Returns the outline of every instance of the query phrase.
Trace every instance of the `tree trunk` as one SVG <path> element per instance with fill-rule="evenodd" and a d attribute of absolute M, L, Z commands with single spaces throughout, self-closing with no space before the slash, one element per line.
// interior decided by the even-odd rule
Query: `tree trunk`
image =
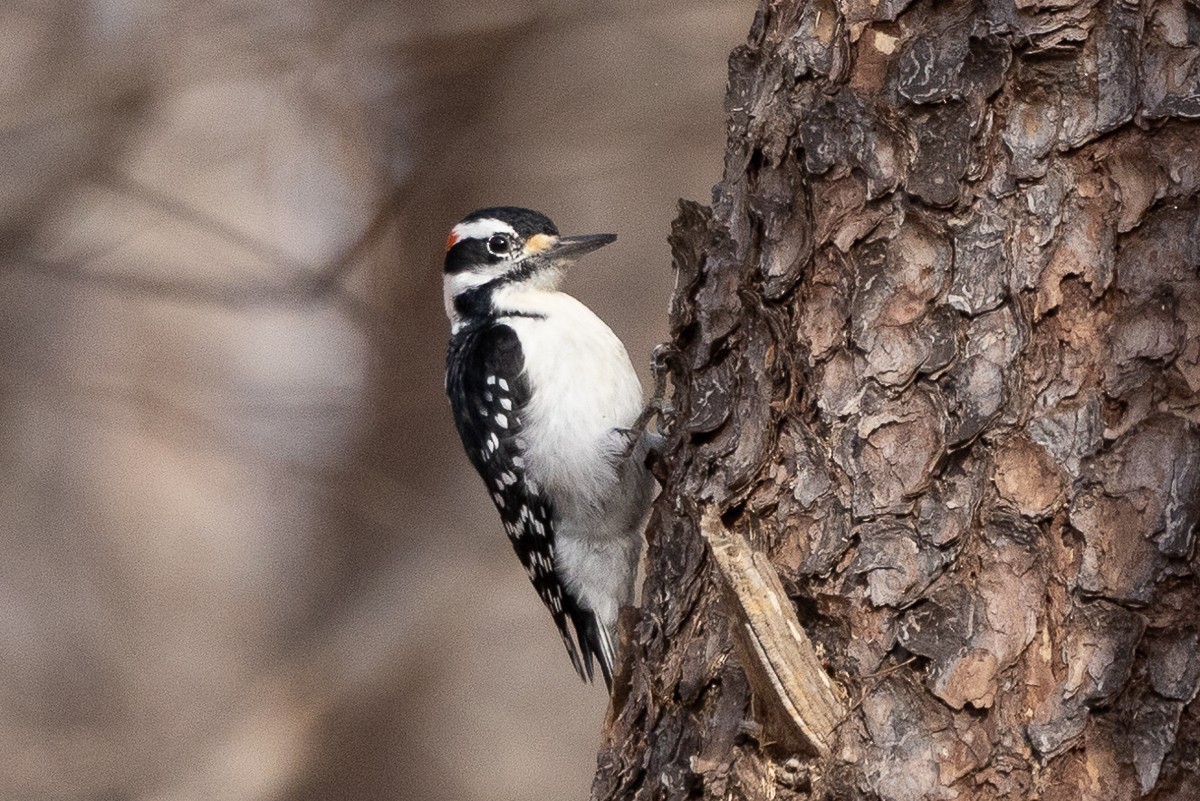
<path fill-rule="evenodd" d="M 711 210 L 684 203 L 671 235 L 679 281 L 671 311 L 677 443 L 658 465 L 664 485 L 649 531 L 648 571 L 640 616 L 625 627 L 625 663 L 593 792 L 594 799 L 1099 799 L 1200 797 L 1200 592 L 1194 536 L 1200 505 L 1200 126 L 1187 120 L 1200 116 L 1200 8 L 1189 2 L 781 0 L 762 3 L 748 41 L 731 56 L 725 173 Z M 739 594 L 699 524 L 705 513 L 777 576 L 793 604 L 766 614 L 797 615 L 845 708 L 829 749 L 801 731 L 778 688 L 804 678 L 775 666 L 776 685 L 761 680 L 766 662 Z"/>

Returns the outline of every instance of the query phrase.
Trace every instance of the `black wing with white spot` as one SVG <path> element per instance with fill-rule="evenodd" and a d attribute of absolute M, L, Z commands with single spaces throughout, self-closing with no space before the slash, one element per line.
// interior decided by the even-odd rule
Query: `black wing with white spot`
<path fill-rule="evenodd" d="M 469 457 L 486 484 L 515 551 L 544 604 L 550 610 L 576 671 L 586 680 L 593 679 L 592 656 L 596 656 L 607 685 L 611 688 L 612 650 L 607 634 L 590 610 L 582 608 L 560 582 L 554 568 L 553 507 L 526 477 L 522 420 L 531 394 L 523 373 L 523 357 L 519 340 L 512 327 L 492 322 L 464 327 L 452 337 L 448 354 L 446 387 L 460 437 Z M 576 633 L 573 638 L 568 626 L 569 619 Z"/>

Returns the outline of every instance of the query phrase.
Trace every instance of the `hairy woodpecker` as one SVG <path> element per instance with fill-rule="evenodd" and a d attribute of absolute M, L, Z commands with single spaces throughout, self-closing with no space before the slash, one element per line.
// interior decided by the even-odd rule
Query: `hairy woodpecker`
<path fill-rule="evenodd" d="M 547 216 L 524 208 L 498 207 L 475 211 L 453 227 L 446 244 L 443 302 L 452 327 L 445 382 L 458 431 L 468 456 L 486 484 L 515 551 L 556 624 L 577 673 L 586 680 L 593 680 L 593 655 L 610 690 L 615 659 L 614 632 L 619 607 L 632 601 L 643 528 L 655 486 L 644 462 L 652 438 L 634 426 L 642 410 L 642 389 L 624 345 L 604 322 L 575 298 L 557 290 L 568 264 L 616 239 L 615 235 L 562 236 Z"/>

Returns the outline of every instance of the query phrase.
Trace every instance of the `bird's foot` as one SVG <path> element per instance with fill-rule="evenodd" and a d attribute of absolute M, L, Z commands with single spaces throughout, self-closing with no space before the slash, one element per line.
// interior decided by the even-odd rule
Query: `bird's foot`
<path fill-rule="evenodd" d="M 673 435 L 675 423 L 675 408 L 666 397 L 666 387 L 668 378 L 671 372 L 671 363 L 679 358 L 679 351 L 670 344 L 661 344 L 654 349 L 651 359 L 651 367 L 655 382 L 654 392 L 641 413 L 630 428 L 622 430 L 628 441 L 623 457 L 627 458 L 632 455 L 644 437 L 650 440 L 650 449 L 661 450 L 663 446 Z M 648 431 L 651 420 L 656 420 L 658 424 L 654 432 Z"/>

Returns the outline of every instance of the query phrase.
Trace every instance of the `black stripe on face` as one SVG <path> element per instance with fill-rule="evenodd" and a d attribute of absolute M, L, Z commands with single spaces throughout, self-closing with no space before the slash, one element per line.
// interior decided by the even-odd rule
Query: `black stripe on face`
<path fill-rule="evenodd" d="M 494 255 L 488 251 L 485 240 L 472 238 L 458 241 L 446 253 L 444 272 L 448 274 L 456 274 L 467 270 L 474 265 L 492 265 L 499 264 L 504 258 Z"/>
<path fill-rule="evenodd" d="M 483 319 L 489 316 L 491 311 L 492 294 L 498 282 L 494 281 L 482 286 L 457 294 L 453 299 L 455 310 L 460 317 L 465 320 L 476 320 Z"/>

